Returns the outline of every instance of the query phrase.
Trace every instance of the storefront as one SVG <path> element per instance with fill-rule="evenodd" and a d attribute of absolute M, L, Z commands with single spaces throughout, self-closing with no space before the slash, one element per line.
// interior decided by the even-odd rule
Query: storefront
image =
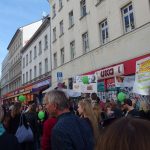
<path fill-rule="evenodd" d="M 117 100 L 117 94 L 121 91 L 125 92 L 128 96 L 129 98 L 142 97 L 140 98 L 144 97 L 138 94 L 134 93 L 133 92 L 133 88 L 135 81 L 136 67 L 136 63 L 140 60 L 147 58 L 149 59 L 150 58 L 150 54 L 149 54 L 139 57 L 133 59 L 109 66 L 83 74 L 81 76 L 85 78 L 85 76 L 89 76 L 88 77 L 92 75 L 96 75 L 97 81 L 97 93 L 101 100 L 105 100 L 103 101 L 114 99 L 112 100 Z M 78 87 L 76 86 L 78 85 L 74 84 L 75 87 Z"/>

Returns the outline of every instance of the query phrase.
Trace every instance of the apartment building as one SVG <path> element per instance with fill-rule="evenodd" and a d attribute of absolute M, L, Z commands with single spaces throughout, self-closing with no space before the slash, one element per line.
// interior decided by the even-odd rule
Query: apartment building
<path fill-rule="evenodd" d="M 148 0 L 91 0 L 50 0 L 51 8 L 51 35 L 52 41 L 51 45 L 52 51 L 52 83 L 54 87 L 57 86 L 57 73 L 62 71 L 63 77 L 63 81 L 68 85 L 70 81 L 74 76 L 94 73 L 99 70 L 108 69 L 112 66 L 116 66 L 119 64 L 123 64 L 124 71 L 123 73 L 124 75 L 131 74 L 135 74 L 135 65 L 136 61 L 142 58 L 150 56 L 150 41 L 149 43 L 150 35 L 150 1 Z"/>
<path fill-rule="evenodd" d="M 4 61 L 7 67 L 7 69 L 2 69 L 2 74 L 5 74 L 5 70 L 7 70 L 8 80 L 7 82 L 3 84 L 3 87 L 7 86 L 6 87 L 7 94 L 6 92 L 2 93 L 6 95 L 1 95 L 4 97 L 11 98 L 11 97 L 16 99 L 17 101 L 17 96 L 15 95 L 19 93 L 14 90 L 17 90 L 20 86 L 21 88 L 21 49 L 24 47 L 31 37 L 36 31 L 41 24 L 42 22 L 41 20 L 36 22 L 35 22 L 22 27 L 18 28 L 11 40 L 7 48 L 8 50 L 8 57 L 7 55 Z M 5 89 L 4 90 L 5 92 Z"/>
<path fill-rule="evenodd" d="M 33 95 L 39 96 L 40 97 L 41 92 L 50 86 L 51 68 L 51 61 L 50 42 L 50 17 L 48 16 L 44 18 L 43 18 L 41 26 L 38 29 L 33 35 L 31 38 L 23 48 L 21 51 L 22 55 L 22 90 L 24 87 L 24 89 L 28 87 L 28 92 L 25 94 L 30 93 L 26 96 L 28 96 L 28 100 L 33 100 Z M 29 89 L 30 87 L 30 91 Z"/>
<path fill-rule="evenodd" d="M 1 79 L 1 95 L 4 95 L 9 92 L 9 61 L 10 57 L 9 59 L 9 53 L 8 53 L 2 63 Z"/>

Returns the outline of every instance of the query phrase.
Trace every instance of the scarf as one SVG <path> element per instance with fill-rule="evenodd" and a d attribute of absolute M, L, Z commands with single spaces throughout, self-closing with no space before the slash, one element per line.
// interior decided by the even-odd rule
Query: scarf
<path fill-rule="evenodd" d="M 5 128 L 4 128 L 2 123 L 0 123 L 0 136 L 5 132 Z"/>

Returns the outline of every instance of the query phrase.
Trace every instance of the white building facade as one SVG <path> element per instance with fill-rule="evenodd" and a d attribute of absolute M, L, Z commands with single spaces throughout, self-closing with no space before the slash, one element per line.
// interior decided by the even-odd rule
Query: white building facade
<path fill-rule="evenodd" d="M 9 58 L 10 60 L 9 55 L 8 53 L 2 63 L 1 79 L 1 95 L 4 95 L 9 92 Z"/>
<path fill-rule="evenodd" d="M 49 85 L 50 87 L 51 66 L 51 62 L 50 41 L 50 19 L 48 16 L 44 18 L 41 25 L 22 50 L 22 86 L 31 85 L 32 85 L 32 92 L 35 92 L 36 90 L 36 94 L 40 92 L 42 88 L 46 89 Z"/>
<path fill-rule="evenodd" d="M 7 87 L 6 88 L 7 94 L 6 92 L 2 93 L 2 97 L 6 97 L 11 98 L 9 97 L 13 98 L 13 97 L 17 99 L 18 98 L 14 95 L 19 92 L 14 91 L 21 87 L 22 84 L 21 83 L 21 49 L 24 47 L 31 37 L 36 31 L 41 24 L 42 22 L 41 20 L 36 22 L 35 22 L 22 27 L 18 28 L 11 40 L 7 48 L 9 52 L 8 51 L 8 56 L 6 56 L 6 61 L 5 65 L 10 67 L 9 68 L 7 67 L 8 71 L 7 69 L 8 76 L 8 80 L 6 86 L 5 84 L 3 85 Z M 7 59 L 7 57 L 9 57 L 9 59 Z M 5 71 L 5 68 L 4 69 Z M 3 70 L 2 71 L 3 73 Z"/>
<path fill-rule="evenodd" d="M 88 73 L 97 70 L 111 66 L 132 59 L 144 56 L 144 55 L 150 55 L 150 0 L 122 0 L 124 1 L 116 0 L 51 0 L 51 16 L 52 20 L 51 20 L 52 60 L 52 83 L 54 86 L 57 85 L 57 73 L 62 72 L 63 76 L 63 80 L 68 86 L 68 80 L 73 77 L 79 75 Z"/>

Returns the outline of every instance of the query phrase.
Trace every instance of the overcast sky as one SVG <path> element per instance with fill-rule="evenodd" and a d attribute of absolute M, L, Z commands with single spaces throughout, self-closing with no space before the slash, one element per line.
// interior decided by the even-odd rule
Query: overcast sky
<path fill-rule="evenodd" d="M 47 1 L 48 0 L 0 0 L 0 76 L 1 74 L 1 65 L 3 60 L 8 52 L 7 50 L 7 46 L 8 46 L 11 39 L 15 33 L 18 28 L 31 23 L 39 20 L 42 18 L 42 14 L 49 14 L 50 9 L 49 4 Z"/>

